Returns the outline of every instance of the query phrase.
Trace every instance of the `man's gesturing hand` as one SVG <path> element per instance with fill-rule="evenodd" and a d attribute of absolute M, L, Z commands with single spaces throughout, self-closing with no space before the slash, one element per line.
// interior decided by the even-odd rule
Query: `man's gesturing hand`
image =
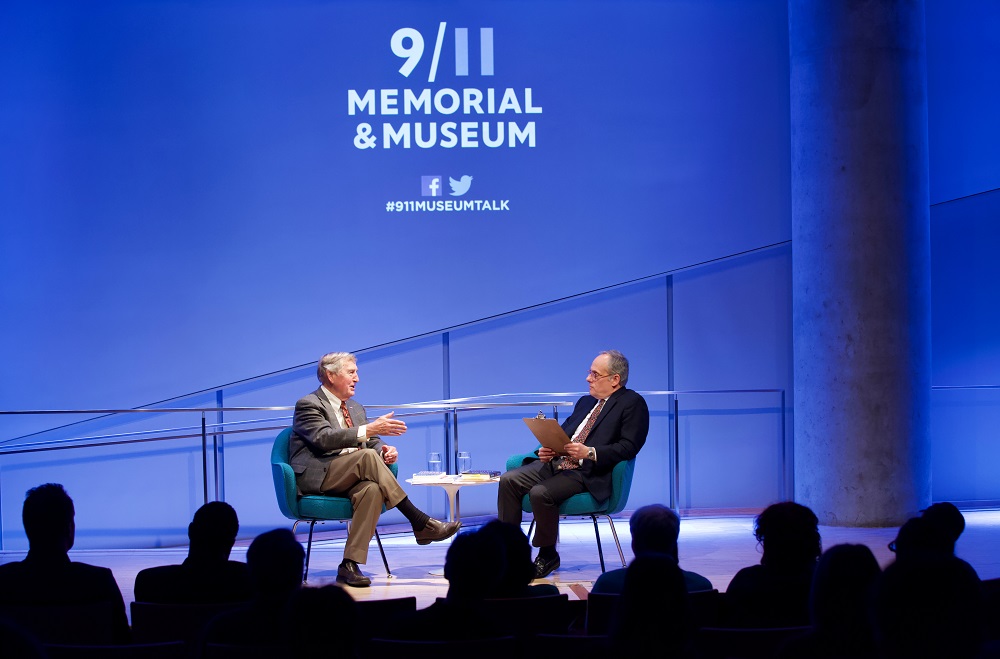
<path fill-rule="evenodd" d="M 367 424 L 367 431 L 369 435 L 388 436 L 396 436 L 401 435 L 406 432 L 406 425 L 404 421 L 392 418 L 395 412 L 390 412 L 382 416 Z"/>

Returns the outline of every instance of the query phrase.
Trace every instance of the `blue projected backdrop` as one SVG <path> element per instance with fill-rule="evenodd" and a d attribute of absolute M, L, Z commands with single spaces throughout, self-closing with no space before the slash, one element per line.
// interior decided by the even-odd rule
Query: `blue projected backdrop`
<path fill-rule="evenodd" d="M 328 349 L 354 350 L 476 320 L 788 239 L 788 118 L 787 26 L 785 2 L 376 2 L 121 2 L 6 3 L 0 11 L 0 131 L 0 213 L 3 217 L 3 404 L 7 408 L 132 406 L 311 361 Z M 53 387 L 52 368 L 72 362 L 77 387 Z"/>

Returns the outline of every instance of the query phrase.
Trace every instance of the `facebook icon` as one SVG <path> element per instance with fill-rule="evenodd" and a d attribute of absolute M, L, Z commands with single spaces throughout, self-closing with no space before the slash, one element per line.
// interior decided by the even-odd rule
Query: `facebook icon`
<path fill-rule="evenodd" d="M 421 176 L 421 196 L 427 197 L 425 196 L 435 197 L 442 196 L 443 192 L 442 187 L 442 176 L 438 175 L 433 175 L 431 176 Z"/>

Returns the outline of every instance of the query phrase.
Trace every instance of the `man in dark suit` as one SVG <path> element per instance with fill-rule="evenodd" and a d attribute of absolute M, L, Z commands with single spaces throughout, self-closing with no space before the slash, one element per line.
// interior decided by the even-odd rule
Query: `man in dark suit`
<path fill-rule="evenodd" d="M 31 489 L 27 492 L 22 511 L 23 526 L 29 543 L 29 550 L 24 560 L 0 565 L 0 606 L 82 604 L 106 607 L 108 613 L 104 621 L 111 636 L 106 642 L 117 643 L 130 643 L 131 635 L 123 598 L 111 569 L 70 560 L 68 553 L 75 541 L 75 508 L 72 500 L 60 484 L 48 483 Z M 51 620 L 50 624 L 54 627 L 73 621 Z"/>
<path fill-rule="evenodd" d="M 521 524 L 521 501 L 524 493 L 530 496 L 536 528 L 532 544 L 540 549 L 534 562 L 536 578 L 543 578 L 559 567 L 560 559 L 556 549 L 558 533 L 559 505 L 573 495 L 587 491 L 599 501 L 609 498 L 612 491 L 612 469 L 617 463 L 634 458 L 645 442 L 649 426 L 649 412 L 645 400 L 636 392 L 626 388 L 629 370 L 628 359 L 615 349 L 601 352 L 594 360 L 586 377 L 591 392 L 577 401 L 573 412 L 561 426 L 572 441 L 563 447 L 564 456 L 544 446 L 535 451 L 539 460 L 529 460 L 521 467 L 505 472 L 500 479 L 498 495 L 498 519 L 513 524 Z"/>
<path fill-rule="evenodd" d="M 387 465 L 397 461 L 398 449 L 384 443 L 379 436 L 400 436 L 406 431 L 406 424 L 389 413 L 369 422 L 362 406 L 352 400 L 359 377 L 355 355 L 344 352 L 334 352 L 323 356 L 318 363 L 317 376 L 322 386 L 296 403 L 289 446 L 290 461 L 300 492 L 307 494 L 329 494 L 351 498 L 353 515 L 344 552 L 344 558 L 338 569 L 338 580 L 350 586 L 362 587 L 370 585 L 370 579 L 361 572 L 358 564 L 366 564 L 369 545 L 383 506 L 398 509 L 411 524 L 417 543 L 423 545 L 451 537 L 461 526 L 460 522 L 442 522 L 432 518 L 414 506 Z"/>
<path fill-rule="evenodd" d="M 250 574 L 246 563 L 228 560 L 239 530 L 238 516 L 232 506 L 222 501 L 213 501 L 205 504 L 196 511 L 188 527 L 189 547 L 188 555 L 182 564 L 156 566 L 141 570 L 135 578 L 134 595 L 136 601 L 163 603 L 217 603 L 247 601 L 252 597 Z"/>

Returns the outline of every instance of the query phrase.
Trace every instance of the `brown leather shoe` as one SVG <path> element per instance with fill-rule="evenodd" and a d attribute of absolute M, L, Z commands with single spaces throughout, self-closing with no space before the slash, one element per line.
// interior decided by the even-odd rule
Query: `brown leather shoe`
<path fill-rule="evenodd" d="M 355 562 L 344 560 L 338 568 L 338 572 L 337 581 L 343 583 L 351 587 L 369 587 L 371 582 L 369 577 L 365 576 Z"/>
<path fill-rule="evenodd" d="M 456 533 L 461 527 L 461 522 L 442 522 L 433 518 L 429 518 L 424 528 L 418 531 L 414 531 L 414 535 L 419 545 L 426 545 L 432 542 L 447 539 Z"/>

